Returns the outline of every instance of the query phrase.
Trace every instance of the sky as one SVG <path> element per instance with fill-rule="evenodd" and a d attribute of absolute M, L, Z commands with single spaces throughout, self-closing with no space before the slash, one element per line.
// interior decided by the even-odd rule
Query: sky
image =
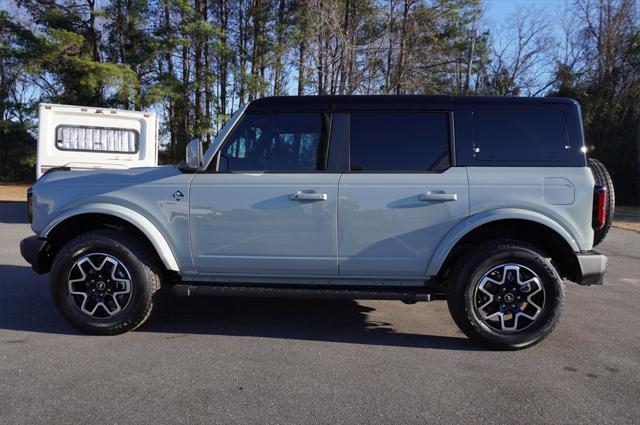
<path fill-rule="evenodd" d="M 560 8 L 564 6 L 564 0 L 484 0 L 488 5 L 487 13 L 486 16 L 493 20 L 499 21 L 504 18 L 519 7 L 531 7 L 548 9 L 546 8 Z"/>
<path fill-rule="evenodd" d="M 508 39 L 512 37 L 513 28 L 504 25 L 504 21 L 512 14 L 516 12 L 520 9 L 524 9 L 527 13 L 535 13 L 546 20 L 547 24 L 548 34 L 560 42 L 564 38 L 563 22 L 562 24 L 564 14 L 568 9 L 567 7 L 570 0 L 484 0 L 485 9 L 485 13 L 481 22 L 491 31 L 492 35 L 498 37 L 507 34 Z"/>
<path fill-rule="evenodd" d="M 552 26 L 551 30 L 554 36 L 558 38 L 562 38 L 561 27 L 558 17 L 566 7 L 566 0 L 484 0 L 486 7 L 484 19 L 493 29 L 500 28 L 500 24 L 512 13 L 521 8 L 529 10 L 537 10 L 542 12 L 552 18 L 550 22 Z"/>

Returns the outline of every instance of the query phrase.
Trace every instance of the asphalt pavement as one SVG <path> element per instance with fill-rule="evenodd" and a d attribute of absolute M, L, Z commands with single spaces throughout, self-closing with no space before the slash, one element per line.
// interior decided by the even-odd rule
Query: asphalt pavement
<path fill-rule="evenodd" d="M 614 228 L 599 249 L 611 257 L 604 287 L 582 287 L 568 282 L 565 311 L 555 332 L 539 345 L 517 352 L 490 351 L 474 346 L 455 326 L 443 301 L 408 305 L 395 301 L 333 301 L 226 298 L 173 298 L 140 329 L 114 338 L 82 335 L 69 326 L 55 310 L 47 285 L 48 275 L 35 275 L 19 254 L 18 241 L 31 233 L 22 203 L 0 203 L 0 423 L 5 424 L 147 424 L 237 423 L 242 424 L 392 424 L 639 424 L 640 420 L 640 233 Z"/>

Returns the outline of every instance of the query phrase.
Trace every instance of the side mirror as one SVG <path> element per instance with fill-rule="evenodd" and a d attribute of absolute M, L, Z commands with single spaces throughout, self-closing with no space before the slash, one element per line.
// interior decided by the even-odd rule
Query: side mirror
<path fill-rule="evenodd" d="M 202 165 L 202 158 L 203 154 L 202 149 L 202 142 L 198 139 L 192 139 L 188 144 L 186 148 L 186 162 L 188 167 L 192 169 L 199 169 Z"/>

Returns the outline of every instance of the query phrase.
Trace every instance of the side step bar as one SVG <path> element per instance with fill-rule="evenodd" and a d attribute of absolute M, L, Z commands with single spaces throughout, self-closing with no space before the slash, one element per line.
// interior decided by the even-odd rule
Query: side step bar
<path fill-rule="evenodd" d="M 428 301 L 445 299 L 444 293 L 438 292 L 426 292 L 424 288 L 417 289 L 407 288 L 354 288 L 316 287 L 312 288 L 283 286 L 231 286 L 174 284 L 172 288 L 172 294 L 180 296 L 206 296 L 253 297 L 329 299 L 358 299 L 381 300 L 399 300 L 409 304 L 415 303 L 419 301 Z"/>

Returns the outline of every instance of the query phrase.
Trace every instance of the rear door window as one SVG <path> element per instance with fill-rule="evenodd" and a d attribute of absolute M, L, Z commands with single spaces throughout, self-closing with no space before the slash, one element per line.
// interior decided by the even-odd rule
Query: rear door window
<path fill-rule="evenodd" d="M 399 112 L 352 112 L 350 120 L 350 157 L 351 171 L 362 172 L 417 172 L 440 171 L 448 168 L 450 164 L 449 121 L 447 112 Z"/>
<path fill-rule="evenodd" d="M 474 153 L 477 160 L 482 161 L 513 162 L 565 162 L 570 160 L 571 149 L 569 145 L 566 121 L 563 111 L 551 110 L 523 110 L 488 109 L 473 111 L 473 123 Z"/>

